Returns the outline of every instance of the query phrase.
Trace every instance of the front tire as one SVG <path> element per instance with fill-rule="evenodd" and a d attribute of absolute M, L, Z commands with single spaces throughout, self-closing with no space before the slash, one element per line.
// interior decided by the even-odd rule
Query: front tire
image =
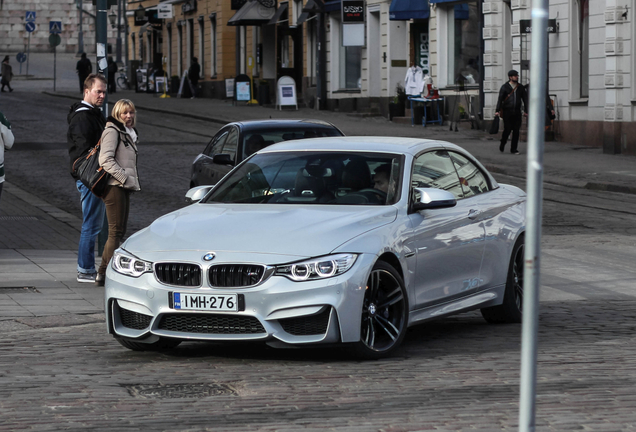
<path fill-rule="evenodd" d="M 522 319 L 523 301 L 524 263 L 524 237 L 522 234 L 515 243 L 509 265 L 503 303 L 497 306 L 481 309 L 482 315 L 487 322 L 492 323 L 521 323 Z"/>
<path fill-rule="evenodd" d="M 408 323 L 408 298 L 402 277 L 392 266 L 382 261 L 378 261 L 374 266 L 368 280 L 364 298 L 361 316 L 361 328 L 360 341 L 353 345 L 354 352 L 358 357 L 368 359 L 376 359 L 388 356 L 400 345 L 405 336 Z"/>
<path fill-rule="evenodd" d="M 169 350 L 174 348 L 178 346 L 182 341 L 178 339 L 166 338 L 160 338 L 157 342 L 151 343 L 146 343 L 136 342 L 130 339 L 121 337 L 114 337 L 124 347 L 134 351 L 160 351 Z"/>

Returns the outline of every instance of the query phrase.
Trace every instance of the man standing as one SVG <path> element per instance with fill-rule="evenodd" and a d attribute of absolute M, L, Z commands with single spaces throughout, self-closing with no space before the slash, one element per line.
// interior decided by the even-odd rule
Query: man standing
<path fill-rule="evenodd" d="M 108 69 L 107 67 L 108 74 L 108 93 L 110 94 L 116 92 L 116 75 L 118 68 L 117 63 L 113 60 L 112 56 L 108 56 Z"/>
<path fill-rule="evenodd" d="M 200 75 L 200 66 L 196 57 L 193 57 L 192 64 L 189 69 L 188 74 L 192 95 L 192 99 L 195 99 Z"/>
<path fill-rule="evenodd" d="M 106 123 L 100 108 L 104 101 L 107 89 L 107 82 L 104 76 L 99 74 L 89 74 L 84 83 L 84 99 L 80 102 L 73 104 L 67 118 L 69 126 L 67 136 L 71 167 L 71 174 L 76 181 L 76 186 L 79 192 L 83 218 L 78 254 L 78 282 L 85 282 L 94 283 L 96 274 L 95 263 L 95 240 L 101 229 L 105 212 L 105 207 L 102 199 L 94 195 L 79 179 L 73 172 L 73 163 L 79 158 L 86 155 L 99 141 Z"/>
<path fill-rule="evenodd" d="M 503 152 L 510 133 L 512 130 L 511 151 L 512 154 L 519 154 L 517 147 L 519 139 L 519 132 L 522 121 L 522 116 L 521 105 L 523 101 L 524 110 L 523 115 L 527 117 L 528 107 L 527 95 L 525 87 L 518 82 L 519 78 L 519 74 L 515 69 L 508 72 L 509 81 L 502 86 L 499 93 L 495 115 L 502 117 L 504 124 L 504 129 L 499 149 Z"/>
<path fill-rule="evenodd" d="M 79 78 L 80 92 L 84 93 L 84 82 L 88 76 L 92 73 L 92 65 L 89 59 L 87 58 L 86 53 L 81 53 L 81 59 L 77 62 L 76 69 Z"/>

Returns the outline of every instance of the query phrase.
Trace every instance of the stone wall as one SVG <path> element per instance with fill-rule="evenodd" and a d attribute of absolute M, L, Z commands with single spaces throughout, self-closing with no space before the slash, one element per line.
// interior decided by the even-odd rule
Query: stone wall
<path fill-rule="evenodd" d="M 36 29 L 30 34 L 30 52 L 47 52 L 51 50 L 49 43 L 49 21 L 62 21 L 61 43 L 58 47 L 58 52 L 77 52 L 78 46 L 79 22 L 79 11 L 76 6 L 76 0 L 2 0 L 0 8 L 0 53 L 13 53 L 21 51 L 26 51 L 29 35 L 25 27 L 25 19 L 26 11 L 36 11 Z M 84 51 L 88 53 L 95 53 L 95 8 L 90 1 L 84 3 L 83 29 Z M 109 24 L 108 35 L 110 43 L 114 44 L 115 31 L 111 29 Z"/>

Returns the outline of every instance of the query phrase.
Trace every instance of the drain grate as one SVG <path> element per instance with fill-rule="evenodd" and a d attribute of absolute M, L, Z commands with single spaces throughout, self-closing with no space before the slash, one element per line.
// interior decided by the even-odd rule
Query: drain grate
<path fill-rule="evenodd" d="M 0 287 L 0 294 L 15 293 L 41 293 L 36 289 L 37 288 L 32 286 L 29 286 L 25 287 Z"/>
<path fill-rule="evenodd" d="M 238 395 L 238 392 L 228 384 L 158 384 L 154 385 L 138 384 L 132 385 L 121 385 L 127 389 L 131 396 L 146 399 L 170 399 L 193 398 L 202 398 L 214 396 L 229 395 Z"/>
<path fill-rule="evenodd" d="M 39 220 L 38 217 L 34 216 L 0 216 L 0 221 L 35 221 Z"/>

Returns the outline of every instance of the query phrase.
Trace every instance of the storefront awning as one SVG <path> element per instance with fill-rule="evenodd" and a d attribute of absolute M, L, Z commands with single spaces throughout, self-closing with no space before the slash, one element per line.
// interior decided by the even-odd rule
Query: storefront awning
<path fill-rule="evenodd" d="M 276 12 L 276 8 L 268 8 L 264 6 L 259 2 L 255 0 L 251 0 L 244 4 L 228 21 L 228 25 L 233 26 L 257 26 L 267 24 L 272 18 Z"/>
<path fill-rule="evenodd" d="M 273 17 L 269 20 L 267 24 L 273 25 L 277 24 L 283 14 L 287 11 L 288 7 L 288 2 L 282 2 L 277 9 Z"/>
<path fill-rule="evenodd" d="M 392 0 L 389 11 L 389 19 L 392 20 L 428 19 L 430 14 L 428 0 Z"/>
<path fill-rule="evenodd" d="M 324 8 L 324 12 L 333 12 L 340 11 L 341 9 L 341 0 L 331 0 L 333 1 L 329 1 L 325 2 Z"/>
<path fill-rule="evenodd" d="M 322 12 L 324 9 L 324 3 L 320 0 L 308 0 L 307 4 L 303 7 L 302 12 L 297 21 L 298 25 L 303 23 L 309 19 L 310 14 L 314 14 Z"/>

